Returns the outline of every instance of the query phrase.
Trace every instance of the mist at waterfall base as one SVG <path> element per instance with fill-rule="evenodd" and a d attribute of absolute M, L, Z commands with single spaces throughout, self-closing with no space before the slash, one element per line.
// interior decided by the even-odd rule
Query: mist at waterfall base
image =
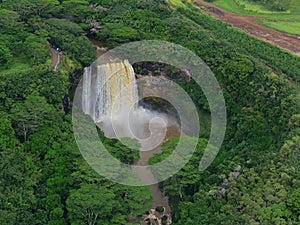
<path fill-rule="evenodd" d="M 134 71 L 132 67 L 127 60 L 125 60 L 86 68 L 83 77 L 82 100 L 82 107 L 84 112 L 92 117 L 94 121 L 101 129 L 107 138 L 117 138 L 120 140 L 125 137 L 135 138 L 141 143 L 141 151 L 145 151 L 152 150 L 159 146 L 165 139 L 168 127 L 176 125 L 176 121 L 166 114 L 150 110 L 138 105 L 139 100 L 137 84 Z M 127 146 L 127 143 L 122 142 Z"/>
<path fill-rule="evenodd" d="M 104 116 L 99 125 L 104 132 L 106 137 L 122 139 L 121 138 L 125 137 L 129 137 L 137 139 L 141 144 L 141 149 L 139 150 L 145 151 L 152 150 L 160 145 L 164 141 L 166 134 L 168 124 L 168 120 L 167 116 L 159 113 L 152 112 L 148 110 L 141 107 L 138 107 L 135 111 L 126 111 L 120 112 L 117 116 L 113 116 L 113 118 L 109 116 Z"/>

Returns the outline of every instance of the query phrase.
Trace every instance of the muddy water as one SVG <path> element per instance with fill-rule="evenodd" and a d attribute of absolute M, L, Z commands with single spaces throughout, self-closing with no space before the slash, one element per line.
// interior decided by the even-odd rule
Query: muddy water
<path fill-rule="evenodd" d="M 165 213 L 169 214 L 170 216 L 171 212 L 168 202 L 168 198 L 161 192 L 159 188 L 159 184 L 155 184 L 151 185 L 151 192 L 153 199 L 152 208 L 156 209 L 156 206 L 164 206 L 166 210 Z M 136 164 L 140 166 L 144 166 L 148 165 L 148 161 L 154 154 L 158 154 L 162 152 L 161 147 L 162 146 L 159 146 L 154 149 L 150 151 L 140 151 L 140 160 Z M 166 135 L 164 141 L 166 141 L 172 138 L 181 136 L 180 135 L 180 129 L 178 125 L 171 125 L 173 126 L 168 126 L 167 129 Z"/>
<path fill-rule="evenodd" d="M 138 162 L 134 165 L 143 166 L 147 166 L 148 164 L 149 159 L 155 155 L 156 154 L 162 153 L 161 146 L 165 141 L 175 137 L 179 137 L 181 133 L 180 127 L 176 124 L 174 123 L 173 118 L 171 123 L 170 123 L 165 127 L 166 131 L 163 138 L 161 143 L 156 147 L 153 149 L 145 151 L 146 150 L 141 150 L 140 153 L 140 158 Z M 155 216 L 159 218 L 165 214 L 167 214 L 171 219 L 171 210 L 168 201 L 168 197 L 164 195 L 160 189 L 158 183 L 151 185 L 151 193 L 153 200 L 151 209 L 147 209 L 149 210 L 154 209 L 158 206 L 163 206 L 166 210 L 162 213 L 155 212 Z M 151 170 L 146 169 L 141 171 L 136 171 L 139 175 L 143 183 L 149 183 L 149 180 L 153 181 L 155 179 L 151 171 Z M 141 222 L 141 223 L 142 225 L 147 223 Z M 101 124 L 97 125 L 101 128 Z M 105 129 L 101 129 L 106 133 Z M 145 127 L 148 124 L 144 124 Z M 113 138 L 113 136 L 110 136 L 110 138 Z M 115 136 L 114 136 L 115 139 L 117 137 Z"/>
<path fill-rule="evenodd" d="M 161 145 L 166 141 L 170 139 L 175 137 L 179 137 L 181 133 L 180 127 L 175 123 L 173 117 L 172 119 L 168 118 L 169 120 L 166 127 L 164 127 L 165 133 L 164 133 L 160 143 L 154 143 L 153 148 L 148 150 L 143 150 L 143 143 L 140 152 L 140 160 L 134 165 L 141 166 L 147 166 L 150 158 L 157 154 L 162 153 Z M 165 209 L 165 213 L 171 216 L 171 211 L 168 202 L 168 198 L 163 194 L 159 188 L 159 184 L 151 184 L 151 192 L 153 200 L 152 205 L 152 209 L 154 209 L 158 206 L 163 206 Z M 146 169 L 144 170 L 138 170 L 136 171 L 139 175 L 143 183 L 153 182 L 155 179 L 150 169 Z M 116 132 L 114 134 L 114 129 L 107 132 L 106 127 L 101 127 L 101 123 L 97 125 L 104 131 L 106 137 L 111 138 L 117 138 Z M 147 140 L 146 146 L 152 146 L 147 142 L 150 141 L 157 136 L 153 133 L 156 133 L 158 136 L 162 136 L 158 130 L 152 130 L 147 134 L 152 137 Z M 141 125 L 147 127 L 149 126 L 148 122 Z"/>
<path fill-rule="evenodd" d="M 101 56 L 103 54 L 109 50 L 107 49 L 104 42 L 94 39 L 90 38 L 91 43 L 95 46 L 97 47 L 97 57 Z"/>
<path fill-rule="evenodd" d="M 94 39 L 91 38 L 90 40 L 94 46 L 95 45 L 97 47 L 101 48 L 105 48 L 106 47 L 104 42 Z"/>

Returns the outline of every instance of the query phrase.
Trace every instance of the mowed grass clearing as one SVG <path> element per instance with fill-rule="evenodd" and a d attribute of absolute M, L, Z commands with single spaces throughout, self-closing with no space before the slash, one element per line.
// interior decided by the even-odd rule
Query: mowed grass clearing
<path fill-rule="evenodd" d="M 300 0 L 291 0 L 289 10 L 281 12 L 275 11 L 270 11 L 266 9 L 262 6 L 245 0 L 220 0 L 216 2 L 216 5 L 222 8 L 227 10 L 238 14 L 257 17 L 262 18 L 259 23 L 276 30 L 287 33 L 296 35 L 300 35 Z"/>
<path fill-rule="evenodd" d="M 260 20 L 259 23 L 266 26 L 274 29 L 280 31 L 291 34 L 296 35 L 300 35 L 300 22 L 286 21 L 278 21 L 264 20 Z"/>

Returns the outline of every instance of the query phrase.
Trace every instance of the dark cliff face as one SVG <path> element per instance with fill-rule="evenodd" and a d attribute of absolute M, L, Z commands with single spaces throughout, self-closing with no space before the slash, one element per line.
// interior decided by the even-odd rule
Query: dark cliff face
<path fill-rule="evenodd" d="M 179 83 L 188 81 L 188 77 L 186 73 L 174 67 L 167 64 L 155 62 L 140 62 L 133 64 L 133 66 L 137 79 L 138 89 L 140 98 L 139 105 L 151 110 L 156 111 L 167 114 L 175 119 L 179 124 L 180 122 L 178 113 L 174 107 L 167 101 L 162 98 L 154 96 L 168 96 L 168 86 L 170 89 L 170 82 L 174 82 Z M 152 96 L 154 97 L 146 97 L 148 96 Z"/>
<path fill-rule="evenodd" d="M 68 92 L 68 96 L 67 96 L 69 100 L 68 101 L 72 102 L 73 100 L 76 88 L 78 85 L 82 77 L 83 73 L 83 69 L 76 69 L 76 70 L 70 73 L 69 76 L 69 81 Z M 65 100 L 64 98 L 63 102 L 63 104 Z"/>
<path fill-rule="evenodd" d="M 70 110 L 69 98 L 67 94 L 66 93 L 63 99 L 63 106 L 65 114 L 69 114 Z"/>
<path fill-rule="evenodd" d="M 133 67 L 136 74 L 144 76 L 163 76 L 173 80 L 184 80 L 186 76 L 186 73 L 173 66 L 167 64 L 155 62 L 141 62 L 133 64 Z"/>

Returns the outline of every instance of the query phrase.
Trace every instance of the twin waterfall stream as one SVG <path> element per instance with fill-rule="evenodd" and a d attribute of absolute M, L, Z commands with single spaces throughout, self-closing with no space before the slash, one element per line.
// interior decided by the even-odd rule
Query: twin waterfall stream
<path fill-rule="evenodd" d="M 113 138 L 131 137 L 136 139 L 141 143 L 140 160 L 137 164 L 143 166 L 148 164 L 148 160 L 153 154 L 161 152 L 160 146 L 164 140 L 168 139 L 169 122 L 167 115 L 157 112 L 153 112 L 138 105 L 139 97 L 137 83 L 134 71 L 132 65 L 126 60 L 85 68 L 83 77 L 82 96 L 82 108 L 84 113 L 90 115 L 94 121 L 104 132 L 106 137 Z M 160 215 L 152 209 L 146 220 L 152 224 L 161 224 L 161 215 L 166 214 L 169 218 L 167 224 L 171 224 L 170 208 L 168 204 L 168 200 L 159 189 L 158 184 L 150 185 L 153 198 L 153 203 L 152 207 L 161 206 L 165 207 L 165 212 Z M 143 221 L 142 224 L 148 224 Z"/>

